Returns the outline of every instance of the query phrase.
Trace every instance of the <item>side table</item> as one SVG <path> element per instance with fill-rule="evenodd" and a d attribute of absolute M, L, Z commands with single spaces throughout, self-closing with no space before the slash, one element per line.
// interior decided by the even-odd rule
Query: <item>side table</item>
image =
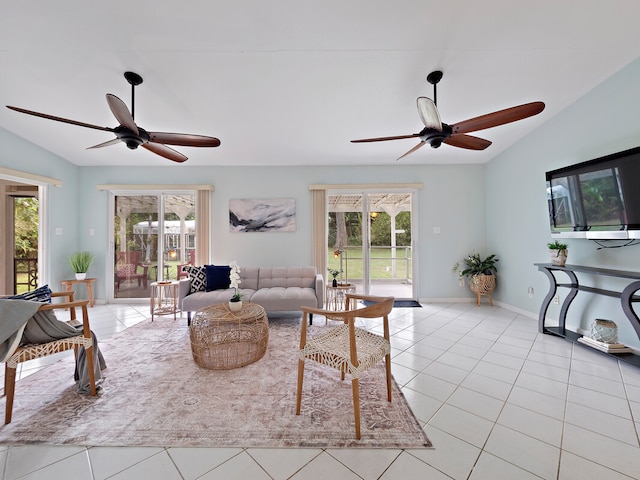
<path fill-rule="evenodd" d="M 153 321 L 155 315 L 164 315 L 173 314 L 175 322 L 178 308 L 178 281 L 162 281 L 151 283 L 150 303 L 151 319 Z"/>
<path fill-rule="evenodd" d="M 355 285 L 351 284 L 339 284 L 335 287 L 331 285 L 326 285 L 325 306 L 325 310 L 332 311 L 344 311 L 346 308 L 346 295 L 349 293 L 356 293 Z"/>
<path fill-rule="evenodd" d="M 66 291 L 73 291 L 73 285 L 82 283 L 86 285 L 89 302 L 91 307 L 94 307 L 94 303 L 93 290 L 92 285 L 96 282 L 96 278 L 87 278 L 80 280 L 75 279 L 69 280 L 65 280 L 61 281 L 62 286 L 64 287 Z"/>

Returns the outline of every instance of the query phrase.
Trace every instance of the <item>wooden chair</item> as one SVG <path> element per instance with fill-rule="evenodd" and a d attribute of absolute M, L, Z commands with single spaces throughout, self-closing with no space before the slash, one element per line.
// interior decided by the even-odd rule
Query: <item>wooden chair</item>
<path fill-rule="evenodd" d="M 391 402 L 391 363 L 388 314 L 393 310 L 394 297 L 383 297 L 346 294 L 346 311 L 330 311 L 307 307 L 302 307 L 303 315 L 301 330 L 296 403 L 296 415 L 300 414 L 305 361 L 314 361 L 339 370 L 344 381 L 345 373 L 351 375 L 355 423 L 356 438 L 361 439 L 360 426 L 359 375 L 377 364 L 380 360 L 385 359 L 387 392 L 388 401 Z M 307 339 L 307 316 L 312 314 L 323 315 L 335 320 L 343 320 L 343 324 L 327 329 Z M 355 325 L 356 318 L 383 318 L 383 337 Z M 356 308 L 358 300 L 373 302 L 370 306 Z"/>
<path fill-rule="evenodd" d="M 15 381 L 17 364 L 23 362 L 73 349 L 77 356 L 79 347 L 84 346 L 85 348 L 91 395 L 96 396 L 96 388 L 92 348 L 93 344 L 90 327 L 87 307 L 89 300 L 74 301 L 74 291 L 66 292 L 52 292 L 51 297 L 66 297 L 67 301 L 59 303 L 45 303 L 40 307 L 39 311 L 63 309 L 69 309 L 70 318 L 69 322 L 73 327 L 76 322 L 76 308 L 81 308 L 82 314 L 82 333 L 76 336 L 65 338 L 42 344 L 26 345 L 19 347 L 5 362 L 5 377 L 4 390 L 6 398 L 5 424 L 11 423 L 15 389 Z"/>
<path fill-rule="evenodd" d="M 188 254 L 189 258 L 189 259 L 186 263 L 178 264 L 177 267 L 177 278 L 178 282 L 181 278 L 188 278 L 188 274 L 185 270 L 184 272 L 184 267 L 195 264 L 195 250 L 189 250 Z"/>
<path fill-rule="evenodd" d="M 145 289 L 147 288 L 148 266 L 140 264 L 135 264 L 131 263 L 117 267 L 116 274 L 116 289 L 120 289 L 121 283 L 123 281 L 127 282 L 133 280 L 137 280 L 137 287 L 143 286 Z M 139 266 L 143 270 L 142 273 L 138 273 Z"/>

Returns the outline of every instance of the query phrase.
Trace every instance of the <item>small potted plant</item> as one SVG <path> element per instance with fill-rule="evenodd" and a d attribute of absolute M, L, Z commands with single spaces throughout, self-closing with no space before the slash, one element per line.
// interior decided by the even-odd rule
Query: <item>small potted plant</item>
<path fill-rule="evenodd" d="M 68 259 L 68 263 L 74 273 L 77 280 L 83 280 L 86 278 L 86 274 L 92 262 L 93 258 L 93 253 L 86 251 L 78 252 L 71 255 Z"/>
<path fill-rule="evenodd" d="M 337 282 L 337 277 L 341 272 L 342 274 L 342 270 L 334 269 L 333 269 L 329 267 L 327 270 L 332 277 L 333 278 L 332 282 L 332 286 L 335 287 L 337 287 L 338 283 Z"/>
<path fill-rule="evenodd" d="M 491 294 L 495 288 L 496 284 L 496 277 L 497 269 L 496 264 L 499 260 L 494 253 L 483 259 L 482 259 L 478 253 L 474 252 L 463 259 L 466 268 L 462 269 L 459 273 L 459 277 L 467 277 L 470 289 L 477 295 L 477 303 L 479 306 L 481 295 L 487 295 L 492 306 Z M 454 273 L 461 269 L 458 261 L 453 268 Z"/>
<path fill-rule="evenodd" d="M 230 287 L 235 289 L 235 293 L 233 295 L 230 299 L 228 304 L 231 311 L 236 312 L 240 311 L 242 308 L 242 300 L 245 295 L 242 293 L 238 292 L 238 288 L 241 281 L 239 273 L 241 272 L 240 268 L 235 261 L 230 263 L 231 267 L 230 276 Z"/>
<path fill-rule="evenodd" d="M 567 251 L 568 245 L 564 243 L 561 243 L 556 240 L 547 244 L 549 251 L 551 263 L 552 265 L 563 266 L 566 264 L 567 256 Z"/>

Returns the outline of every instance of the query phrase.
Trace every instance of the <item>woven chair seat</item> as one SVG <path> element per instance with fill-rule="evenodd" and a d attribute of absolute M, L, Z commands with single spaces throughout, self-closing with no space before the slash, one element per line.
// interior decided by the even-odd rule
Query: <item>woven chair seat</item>
<path fill-rule="evenodd" d="M 308 358 L 325 365 L 335 368 L 341 372 L 350 374 L 354 378 L 358 378 L 360 374 L 380 362 L 391 350 L 390 342 L 383 337 L 372 333 L 362 328 L 355 328 L 355 335 L 358 354 L 358 365 L 353 365 L 350 358 L 350 337 L 348 325 L 341 325 L 330 330 L 316 335 L 309 339 L 299 354 L 300 359 Z"/>
<path fill-rule="evenodd" d="M 92 339 L 80 335 L 50 342 L 43 344 L 26 345 L 18 348 L 6 361 L 7 367 L 12 368 L 16 368 L 18 363 L 43 357 L 69 350 L 73 348 L 82 347 L 88 348 L 92 346 Z"/>

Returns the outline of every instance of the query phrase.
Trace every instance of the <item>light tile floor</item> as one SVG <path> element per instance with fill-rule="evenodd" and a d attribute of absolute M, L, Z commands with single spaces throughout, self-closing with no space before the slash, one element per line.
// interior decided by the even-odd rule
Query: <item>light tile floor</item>
<path fill-rule="evenodd" d="M 538 334 L 536 321 L 503 308 L 465 304 L 427 304 L 420 308 L 395 309 L 392 314 L 393 374 L 436 449 L 428 450 L 179 448 L 97 447 L 38 445 L 0 446 L 0 471 L 3 479 L 144 479 L 268 479 L 275 480 L 428 478 L 433 479 L 619 479 L 640 478 L 640 370 L 557 338 Z M 92 325 L 99 338 L 104 338 L 148 318 L 148 305 L 100 305 L 90 310 Z M 36 361 L 22 365 L 18 378 L 23 378 L 49 364 Z M 379 324 L 371 323 L 370 329 L 379 329 Z"/>

